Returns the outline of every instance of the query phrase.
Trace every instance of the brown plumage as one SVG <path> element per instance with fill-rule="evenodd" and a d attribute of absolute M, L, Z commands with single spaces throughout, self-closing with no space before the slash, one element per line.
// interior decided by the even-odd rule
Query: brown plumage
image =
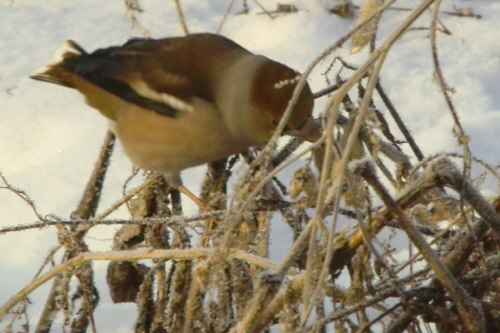
<path fill-rule="evenodd" d="M 161 39 L 133 39 L 121 46 L 101 49 L 89 54 L 72 41 L 65 42 L 56 53 L 56 61 L 37 71 L 31 78 L 58 84 L 75 89 L 85 96 L 86 102 L 109 120 L 111 129 L 122 143 L 126 153 L 135 165 L 144 169 L 162 172 L 171 185 L 180 186 L 179 173 L 184 169 L 226 157 L 243 151 L 252 145 L 269 140 L 287 106 L 293 91 L 298 73 L 286 66 L 262 56 L 255 55 L 227 38 L 211 34 L 195 34 L 184 37 Z M 306 84 L 288 122 L 286 133 L 311 141 L 317 140 L 321 135 L 318 123 L 312 118 L 313 98 L 310 88 Z"/>

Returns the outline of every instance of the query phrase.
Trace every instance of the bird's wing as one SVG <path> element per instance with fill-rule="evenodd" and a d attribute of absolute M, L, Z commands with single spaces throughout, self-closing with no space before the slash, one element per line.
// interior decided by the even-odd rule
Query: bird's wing
<path fill-rule="evenodd" d="M 190 100 L 193 94 L 193 84 L 190 78 L 169 69 L 165 65 L 169 58 L 161 52 L 157 41 L 151 40 L 133 40 L 121 47 L 112 47 L 98 50 L 93 53 L 67 59 L 63 62 L 71 72 L 102 89 L 126 101 L 137 105 L 145 109 L 170 117 L 176 117 L 180 112 L 191 111 Z"/>
<path fill-rule="evenodd" d="M 73 72 L 124 99 L 167 116 L 174 116 L 178 113 L 192 111 L 190 102 L 194 96 L 213 104 L 219 79 L 223 71 L 237 59 L 250 53 L 227 38 L 210 34 L 198 34 L 184 37 L 157 40 L 149 39 L 133 39 L 122 46 L 98 50 L 91 54 L 77 58 L 69 58 L 68 61 L 77 61 Z"/>
<path fill-rule="evenodd" d="M 56 62 L 45 67 L 35 73 L 32 78 L 59 84 L 77 89 L 90 100 L 94 97 L 88 94 L 99 94 L 99 99 L 105 99 L 109 93 L 123 100 L 159 114 L 170 117 L 175 117 L 184 112 L 192 111 L 190 102 L 194 96 L 212 104 L 220 73 L 236 59 L 250 53 L 227 38 L 210 34 L 199 34 L 184 37 L 157 40 L 149 39 L 133 39 L 121 46 L 102 49 L 87 53 L 73 41 L 67 41 L 61 46 L 56 54 Z M 100 110 L 109 118 L 114 119 L 115 115 L 110 113 L 120 110 Z"/>

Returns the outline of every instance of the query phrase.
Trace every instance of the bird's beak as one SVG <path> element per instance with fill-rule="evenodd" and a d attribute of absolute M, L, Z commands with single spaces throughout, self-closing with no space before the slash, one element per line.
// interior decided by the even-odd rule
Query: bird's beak
<path fill-rule="evenodd" d="M 296 137 L 310 142 L 314 142 L 320 139 L 322 135 L 320 120 L 318 119 L 314 119 L 311 115 L 306 122 L 300 129 L 291 129 L 287 130 L 284 134 Z"/>

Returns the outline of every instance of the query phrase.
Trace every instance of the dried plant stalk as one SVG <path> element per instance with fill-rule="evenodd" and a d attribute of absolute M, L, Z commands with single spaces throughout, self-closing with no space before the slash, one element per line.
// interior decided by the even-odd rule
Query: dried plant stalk
<path fill-rule="evenodd" d="M 375 16 L 372 20 L 361 29 L 358 30 L 351 38 L 351 42 L 350 53 L 356 53 L 369 44 L 374 37 L 376 33 L 379 19 L 380 19 L 380 14 Z M 384 4 L 383 0 L 365 0 L 362 5 L 357 19 L 354 25 L 357 25 L 368 17 Z"/>

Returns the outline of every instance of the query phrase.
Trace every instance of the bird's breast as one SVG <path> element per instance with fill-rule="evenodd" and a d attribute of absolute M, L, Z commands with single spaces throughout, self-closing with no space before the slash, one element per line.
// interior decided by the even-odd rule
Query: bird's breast
<path fill-rule="evenodd" d="M 193 110 L 182 112 L 175 118 L 162 116 L 133 105 L 129 104 L 127 108 L 115 113 L 115 121 L 111 121 L 111 128 L 122 144 L 126 153 L 135 165 L 146 170 L 177 173 L 184 169 L 220 159 L 243 151 L 252 144 L 233 134 L 227 130 L 219 112 L 212 104 L 199 99 L 192 100 Z"/>

